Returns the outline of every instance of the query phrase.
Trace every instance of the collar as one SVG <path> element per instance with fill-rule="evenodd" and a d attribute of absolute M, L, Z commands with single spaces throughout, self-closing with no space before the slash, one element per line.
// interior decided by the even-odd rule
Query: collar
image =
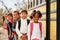
<path fill-rule="evenodd" d="M 28 20 L 26 19 L 22 19 L 21 17 L 21 20 Z"/>

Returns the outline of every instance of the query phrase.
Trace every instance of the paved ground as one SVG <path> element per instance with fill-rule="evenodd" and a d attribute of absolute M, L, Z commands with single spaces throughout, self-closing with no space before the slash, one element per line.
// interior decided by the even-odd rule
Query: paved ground
<path fill-rule="evenodd" d="M 8 40 L 7 31 L 1 27 L 0 28 L 0 40 Z"/>

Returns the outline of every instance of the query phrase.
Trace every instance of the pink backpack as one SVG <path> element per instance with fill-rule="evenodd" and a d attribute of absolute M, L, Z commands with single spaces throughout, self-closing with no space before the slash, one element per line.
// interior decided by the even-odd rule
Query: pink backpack
<path fill-rule="evenodd" d="M 31 39 L 33 28 L 33 22 L 31 22 L 30 25 L 30 39 Z M 41 38 L 42 36 L 42 22 L 39 22 L 40 31 L 41 33 Z"/>

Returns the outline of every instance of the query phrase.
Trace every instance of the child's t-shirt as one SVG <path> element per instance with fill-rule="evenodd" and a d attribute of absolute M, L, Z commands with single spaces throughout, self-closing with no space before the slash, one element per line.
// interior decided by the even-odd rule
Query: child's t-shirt
<path fill-rule="evenodd" d="M 20 23 L 21 26 L 19 31 L 18 27 L 19 25 L 17 20 L 16 29 L 16 33 L 17 33 L 19 37 L 23 35 L 20 33 L 27 33 L 28 32 L 28 28 L 27 21 L 29 19 L 23 19 L 21 18 L 20 22 L 21 20 L 21 25 Z"/>
<path fill-rule="evenodd" d="M 39 23 L 33 23 L 33 28 L 32 33 L 31 40 L 35 38 L 39 39 L 40 40 L 44 40 L 44 32 L 43 23 L 42 26 L 42 38 L 41 35 L 39 25 Z M 28 40 L 30 40 L 30 25 L 29 23 L 28 30 Z"/>
<path fill-rule="evenodd" d="M 33 27 L 34 25 L 33 29 L 31 39 L 38 38 L 36 39 L 41 39 L 40 28 L 39 27 L 39 23 L 33 23 Z"/>

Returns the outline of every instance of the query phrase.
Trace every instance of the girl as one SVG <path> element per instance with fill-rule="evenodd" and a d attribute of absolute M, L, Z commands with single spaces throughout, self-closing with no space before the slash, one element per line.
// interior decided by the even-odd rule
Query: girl
<path fill-rule="evenodd" d="M 12 29 L 13 18 L 12 13 L 9 13 L 7 16 L 7 22 L 5 24 L 5 26 L 4 26 L 8 33 L 8 36 L 9 40 L 14 40 L 13 36 Z"/>
<path fill-rule="evenodd" d="M 31 21 L 28 27 L 28 40 L 44 40 L 44 35 L 43 26 L 42 22 L 37 21 L 40 20 L 38 19 L 42 17 L 42 15 L 40 11 L 36 11 L 38 12 L 34 11 L 32 14 L 31 19 L 32 17 L 33 21 L 32 23 Z"/>

